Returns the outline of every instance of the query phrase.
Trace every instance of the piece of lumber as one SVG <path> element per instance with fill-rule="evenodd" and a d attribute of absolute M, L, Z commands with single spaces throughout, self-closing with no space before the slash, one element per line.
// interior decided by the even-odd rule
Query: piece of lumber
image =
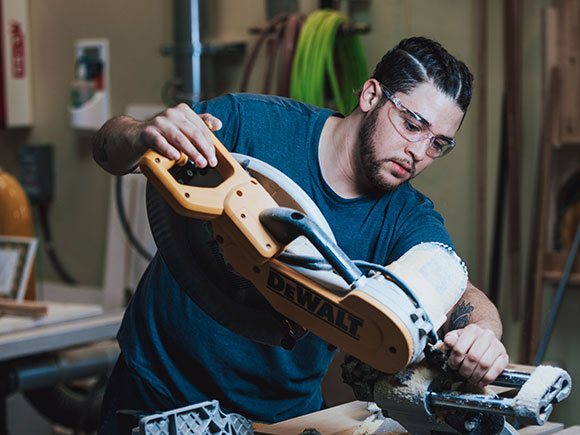
<path fill-rule="evenodd" d="M 492 243 L 490 255 L 489 286 L 489 297 L 493 304 L 499 307 L 500 299 L 500 289 L 503 246 L 502 242 L 503 238 L 504 230 L 505 201 L 507 189 L 507 170 L 503 170 L 504 165 L 508 160 L 506 114 L 506 97 L 504 92 L 502 104 L 501 127 L 501 133 L 498 168 L 496 190 L 494 218 Z"/>
<path fill-rule="evenodd" d="M 544 279 L 557 282 L 561 280 L 566 264 L 568 257 L 568 252 L 546 251 L 544 254 L 544 261 L 543 275 Z M 578 256 L 573 265 L 569 278 L 569 283 L 573 285 L 576 284 L 580 284 L 580 256 Z"/>
<path fill-rule="evenodd" d="M 522 428 L 518 430 L 518 435 L 547 435 L 551 434 L 560 433 L 560 431 L 564 429 L 564 424 L 558 423 L 547 422 L 541 426 L 533 425 Z"/>
<path fill-rule="evenodd" d="M 547 219 L 548 208 L 550 193 L 550 174 L 554 132 L 558 127 L 559 112 L 558 108 L 560 85 L 558 70 L 554 68 L 550 74 L 550 84 L 548 94 L 549 98 L 544 113 L 542 139 L 538 152 L 538 167 L 536 176 L 535 197 L 535 202 L 533 206 L 530 241 L 528 274 L 526 286 L 527 294 L 524 300 L 524 316 L 521 334 L 519 360 L 525 363 L 533 363 L 539 344 L 543 285 L 544 253 L 546 249 Z"/>
<path fill-rule="evenodd" d="M 478 81 L 479 85 L 478 116 L 477 173 L 477 202 L 476 206 L 477 210 L 476 222 L 477 232 L 477 247 L 478 251 L 477 262 L 477 271 L 479 279 L 479 288 L 484 289 L 488 288 L 486 280 L 487 236 L 487 164 L 488 118 L 487 114 L 488 106 L 488 97 L 487 99 L 488 85 L 488 0 L 480 0 L 478 3 L 478 14 L 480 22 L 480 28 L 478 42 Z"/>
<path fill-rule="evenodd" d="M 557 435 L 580 435 L 580 425 L 576 425 L 567 428 L 559 432 L 554 433 Z"/>
<path fill-rule="evenodd" d="M 48 306 L 44 303 L 36 301 L 17 301 L 5 299 L 0 299 L 0 314 L 5 315 L 22 316 L 35 318 L 45 316 L 48 311 Z"/>
<path fill-rule="evenodd" d="M 520 306 L 521 276 L 522 267 L 521 262 L 521 187 L 522 121 L 522 0 L 504 0 L 504 41 L 506 102 L 508 158 L 508 199 L 507 240 L 510 270 L 510 284 L 512 316 L 514 320 L 519 320 Z"/>
<path fill-rule="evenodd" d="M 269 435 L 278 435 L 299 434 L 306 429 L 313 428 L 324 435 L 352 435 L 353 433 L 371 413 L 367 408 L 367 403 L 360 401 L 355 401 L 309 414 L 270 425 L 260 425 L 254 428 L 256 434 Z M 407 433 L 396 421 L 392 420 L 392 428 L 389 428 L 391 434 L 403 434 Z"/>
<path fill-rule="evenodd" d="M 580 143 L 580 79 L 580 46 L 578 34 L 578 29 L 580 25 L 580 0 L 560 0 L 556 2 L 558 10 L 558 63 L 561 74 L 562 88 L 567 90 L 562 96 L 561 105 L 562 117 L 560 123 L 560 129 L 561 143 Z"/>

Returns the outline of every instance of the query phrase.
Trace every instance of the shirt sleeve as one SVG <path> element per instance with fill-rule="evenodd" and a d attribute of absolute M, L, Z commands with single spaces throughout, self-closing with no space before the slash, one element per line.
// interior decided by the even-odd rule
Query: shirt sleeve
<path fill-rule="evenodd" d="M 432 201 L 421 193 L 414 190 L 412 200 L 407 203 L 401 212 L 403 216 L 398 227 L 395 231 L 395 238 L 393 246 L 388 259 L 387 264 L 396 260 L 415 245 L 426 242 L 439 242 L 454 248 L 452 239 L 445 227 L 443 217 L 434 209 Z"/>

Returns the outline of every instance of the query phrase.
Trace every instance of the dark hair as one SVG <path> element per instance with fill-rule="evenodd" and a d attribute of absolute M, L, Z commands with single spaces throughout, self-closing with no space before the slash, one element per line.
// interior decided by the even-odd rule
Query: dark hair
<path fill-rule="evenodd" d="M 432 81 L 438 89 L 455 100 L 461 109 L 466 112 L 472 98 L 472 85 L 473 77 L 466 65 L 451 55 L 437 42 L 424 37 L 412 37 L 401 41 L 397 46 L 387 52 L 376 66 L 372 76 L 386 87 L 393 93 L 398 92 L 408 93 L 422 82 Z"/>

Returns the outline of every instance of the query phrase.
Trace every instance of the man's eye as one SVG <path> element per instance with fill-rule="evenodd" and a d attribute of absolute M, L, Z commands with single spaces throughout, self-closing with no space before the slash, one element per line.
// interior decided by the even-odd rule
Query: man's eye
<path fill-rule="evenodd" d="M 432 145 L 435 149 L 439 152 L 443 150 L 445 146 L 445 144 L 437 140 L 433 140 Z"/>
<path fill-rule="evenodd" d="M 422 130 L 421 127 L 411 121 L 407 119 L 405 119 L 405 127 L 407 131 L 414 133 L 420 132 Z"/>

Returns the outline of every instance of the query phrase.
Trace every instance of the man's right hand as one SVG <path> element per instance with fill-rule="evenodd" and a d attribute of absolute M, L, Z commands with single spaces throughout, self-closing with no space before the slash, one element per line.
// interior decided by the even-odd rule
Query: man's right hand
<path fill-rule="evenodd" d="M 173 160 L 179 159 L 181 152 L 185 153 L 198 167 L 217 166 L 217 160 L 210 130 L 216 131 L 222 127 L 222 121 L 208 113 L 198 115 L 186 104 L 182 103 L 172 108 L 168 108 L 148 121 L 139 121 L 127 116 L 118 116 L 106 122 L 97 133 L 93 140 L 93 153 L 95 161 L 108 172 L 117 175 L 122 175 L 132 171 L 137 167 L 138 160 L 145 151 L 150 148 Z"/>
<path fill-rule="evenodd" d="M 142 144 L 146 144 L 151 148 L 171 159 L 178 160 L 181 152 L 185 153 L 197 166 L 202 168 L 208 165 L 215 168 L 217 161 L 213 141 L 209 130 L 216 131 L 222 127 L 222 121 L 208 113 L 197 114 L 184 102 L 172 108 L 168 108 L 150 120 L 146 121 L 137 128 L 134 140 Z"/>

